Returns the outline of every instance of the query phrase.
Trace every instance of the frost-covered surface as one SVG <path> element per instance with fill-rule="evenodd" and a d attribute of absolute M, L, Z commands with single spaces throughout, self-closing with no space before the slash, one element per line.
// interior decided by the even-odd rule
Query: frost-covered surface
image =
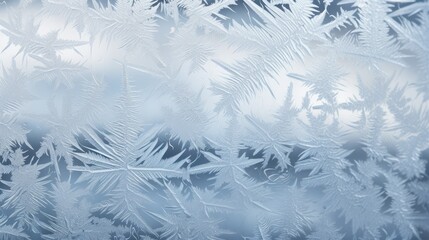
<path fill-rule="evenodd" d="M 370 239 L 429 239 L 429 2 L 408 0 L 305 0 L 217 1 L 177 0 L 119 0 L 108 2 L 85 0 L 23 0 L 19 1 L 0 1 L 0 62 L 3 67 L 0 78 L 0 239 Z"/>

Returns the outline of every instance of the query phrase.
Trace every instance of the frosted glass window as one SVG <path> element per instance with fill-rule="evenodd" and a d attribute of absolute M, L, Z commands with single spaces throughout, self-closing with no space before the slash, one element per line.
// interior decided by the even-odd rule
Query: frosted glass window
<path fill-rule="evenodd" d="M 242 239 L 319 240 L 350 239 L 429 240 L 429 1 L 399 0 L 44 0 L 0 0 L 0 198 L 0 239 L 136 239 L 189 240 Z"/>

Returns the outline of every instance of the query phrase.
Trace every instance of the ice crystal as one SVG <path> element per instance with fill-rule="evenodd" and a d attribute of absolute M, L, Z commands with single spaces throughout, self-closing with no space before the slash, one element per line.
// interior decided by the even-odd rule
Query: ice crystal
<path fill-rule="evenodd" d="M 429 239 L 429 2 L 425 0 L 257 0 L 216 0 L 212 1 L 182 0 L 7 0 L 0 3 L 0 190 L 0 239 L 330 239 Z"/>

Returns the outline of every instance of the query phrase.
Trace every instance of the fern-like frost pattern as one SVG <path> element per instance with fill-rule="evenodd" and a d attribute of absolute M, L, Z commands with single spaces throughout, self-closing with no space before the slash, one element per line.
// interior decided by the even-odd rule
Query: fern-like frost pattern
<path fill-rule="evenodd" d="M 170 240 L 261 239 L 322 240 L 351 239 L 420 240 L 429 239 L 429 2 L 424 0 L 108 0 L 4 0 L 0 2 L 0 232 L 0 239 L 155 239 Z"/>

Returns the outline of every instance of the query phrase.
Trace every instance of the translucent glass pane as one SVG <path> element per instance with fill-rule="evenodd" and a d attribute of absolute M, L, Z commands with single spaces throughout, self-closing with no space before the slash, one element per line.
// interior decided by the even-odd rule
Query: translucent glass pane
<path fill-rule="evenodd" d="M 403 0 L 202 0 L 9 0 L 0 2 L 0 187 L 0 239 L 263 239 L 429 239 L 429 3 L 425 1 Z"/>

